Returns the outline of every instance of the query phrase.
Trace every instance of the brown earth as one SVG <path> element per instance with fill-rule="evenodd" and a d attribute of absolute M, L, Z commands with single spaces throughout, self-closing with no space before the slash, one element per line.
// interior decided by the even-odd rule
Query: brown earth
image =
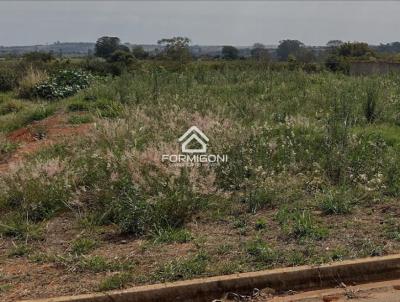
<path fill-rule="evenodd" d="M 40 121 L 34 122 L 26 127 L 13 131 L 7 135 L 7 139 L 14 143 L 18 144 L 17 150 L 10 155 L 6 160 L 0 163 L 0 172 L 6 172 L 12 166 L 17 164 L 22 161 L 24 157 L 37 151 L 45 147 L 61 141 L 70 138 L 84 134 L 89 130 L 92 125 L 88 124 L 72 125 L 67 123 L 69 115 L 59 112 L 54 115 Z"/>

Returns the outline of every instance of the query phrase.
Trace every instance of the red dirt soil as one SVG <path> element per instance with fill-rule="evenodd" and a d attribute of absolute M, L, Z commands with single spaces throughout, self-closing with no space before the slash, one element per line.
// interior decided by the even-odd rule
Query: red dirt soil
<path fill-rule="evenodd" d="M 8 134 L 7 137 L 10 141 L 18 144 L 17 150 L 7 159 L 0 163 L 0 173 L 8 171 L 10 167 L 22 161 L 25 156 L 34 153 L 42 148 L 71 137 L 85 134 L 93 124 L 88 124 L 72 125 L 67 123 L 68 115 L 61 113 L 56 113 L 56 114 L 40 121 L 34 122 L 26 127 L 14 131 Z M 43 137 L 38 137 L 38 132 L 45 133 Z"/>

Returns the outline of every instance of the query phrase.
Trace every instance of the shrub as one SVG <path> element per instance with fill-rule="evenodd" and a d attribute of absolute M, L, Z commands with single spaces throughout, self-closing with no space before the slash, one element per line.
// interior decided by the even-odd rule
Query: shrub
<path fill-rule="evenodd" d="M 17 82 L 17 76 L 15 72 L 10 68 L 7 68 L 3 67 L 1 68 L 0 69 L 0 92 L 5 92 L 13 90 L 16 86 Z"/>
<path fill-rule="evenodd" d="M 34 87 L 34 92 L 36 96 L 47 99 L 51 100 L 63 98 L 73 95 L 82 89 L 88 87 L 92 79 L 91 75 L 85 72 L 76 70 L 62 70 L 53 75 L 48 81 L 39 84 Z"/>

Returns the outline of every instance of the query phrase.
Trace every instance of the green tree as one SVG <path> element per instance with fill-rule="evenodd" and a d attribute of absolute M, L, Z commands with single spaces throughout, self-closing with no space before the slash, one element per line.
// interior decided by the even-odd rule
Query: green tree
<path fill-rule="evenodd" d="M 238 49 L 233 46 L 223 46 L 222 51 L 222 56 L 224 59 L 231 60 L 237 59 L 239 57 L 239 53 Z"/>
<path fill-rule="evenodd" d="M 185 37 L 174 37 L 172 38 L 165 38 L 158 41 L 158 44 L 163 47 L 162 56 L 174 60 L 184 63 L 190 60 L 191 56 L 189 46 L 190 42 L 191 42 L 189 38 Z"/>
<path fill-rule="evenodd" d="M 341 46 L 342 44 L 343 46 L 343 41 L 339 40 L 332 40 L 328 41 L 326 46 L 329 48 L 337 48 Z"/>
<path fill-rule="evenodd" d="M 341 46 L 337 48 L 337 53 L 339 56 L 348 57 L 374 57 L 375 55 L 374 51 L 369 47 L 367 43 L 360 42 L 356 42 L 352 43 L 353 42 L 348 42 L 341 45 Z"/>
<path fill-rule="evenodd" d="M 113 37 L 103 36 L 97 40 L 95 47 L 95 55 L 99 57 L 106 58 L 110 57 L 113 53 L 121 47 L 120 43 L 120 39 L 117 37 Z"/>
<path fill-rule="evenodd" d="M 253 46 L 253 47 L 250 52 L 252 58 L 257 60 L 260 61 L 269 61 L 270 59 L 270 54 L 263 44 L 259 43 L 255 43 Z"/>
<path fill-rule="evenodd" d="M 287 61 L 290 54 L 296 56 L 300 50 L 300 49 L 304 47 L 303 43 L 297 40 L 292 40 L 286 39 L 288 40 L 282 40 L 279 45 L 277 51 L 278 58 L 283 61 Z"/>
<path fill-rule="evenodd" d="M 325 64 L 327 68 L 333 71 L 338 71 L 349 72 L 349 65 L 352 60 L 368 59 L 376 57 L 375 52 L 369 47 L 367 43 L 355 42 L 348 42 L 343 44 L 336 48 L 332 48 L 329 50 L 329 54 L 325 60 Z"/>
<path fill-rule="evenodd" d="M 145 59 L 149 56 L 148 52 L 145 51 L 142 46 L 135 46 L 132 50 L 132 54 L 136 57 L 134 58 L 141 59 Z"/>

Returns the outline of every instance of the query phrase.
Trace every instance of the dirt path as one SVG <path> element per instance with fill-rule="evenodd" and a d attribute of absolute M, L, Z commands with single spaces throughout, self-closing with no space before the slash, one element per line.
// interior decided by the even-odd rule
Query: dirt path
<path fill-rule="evenodd" d="M 12 153 L 11 156 L 4 161 L 0 163 L 0 173 L 8 171 L 10 167 L 22 161 L 24 157 L 37 151 L 45 147 L 68 138 L 79 136 L 86 133 L 93 124 L 86 124 L 74 125 L 68 124 L 68 116 L 64 113 L 57 113 L 43 120 L 35 122 L 23 128 L 14 131 L 8 134 L 7 137 L 10 141 L 18 144 L 17 150 Z"/>

